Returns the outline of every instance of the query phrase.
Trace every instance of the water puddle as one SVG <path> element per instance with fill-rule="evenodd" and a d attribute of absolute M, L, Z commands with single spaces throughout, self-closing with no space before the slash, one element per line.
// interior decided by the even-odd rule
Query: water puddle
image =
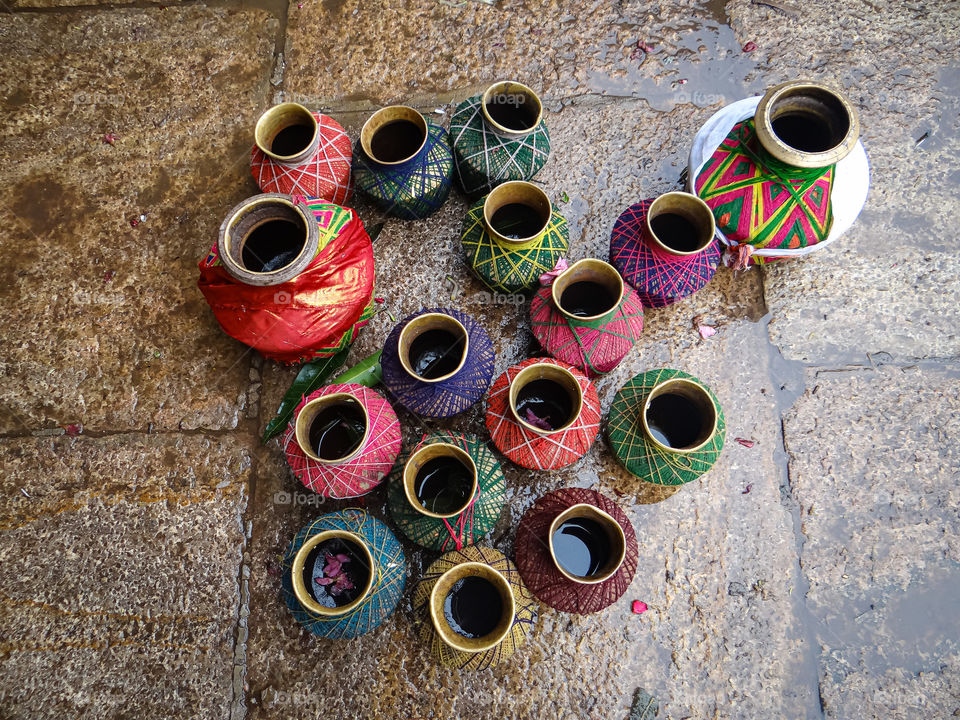
<path fill-rule="evenodd" d="M 589 70 L 587 76 L 587 86 L 592 92 L 619 97 L 644 98 L 655 110 L 670 111 L 679 105 L 690 104 L 699 107 L 719 106 L 764 91 L 763 79 L 754 72 L 756 64 L 748 53 L 744 53 L 731 27 L 727 24 L 726 3 L 721 0 L 708 0 L 700 11 L 680 20 L 651 24 L 621 25 L 621 30 L 629 30 L 619 36 L 628 38 L 627 48 L 634 48 L 640 40 L 652 47 L 651 51 L 635 50 L 626 52 L 621 44 L 612 64 L 605 62 L 603 70 Z"/>

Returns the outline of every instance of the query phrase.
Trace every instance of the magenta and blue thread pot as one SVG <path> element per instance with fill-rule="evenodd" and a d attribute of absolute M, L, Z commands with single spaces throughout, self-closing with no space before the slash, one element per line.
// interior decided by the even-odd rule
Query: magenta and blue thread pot
<path fill-rule="evenodd" d="M 492 380 L 495 356 L 492 342 L 483 327 L 469 315 L 456 310 L 440 308 L 423 310 L 409 316 L 396 325 L 388 336 L 381 355 L 383 383 L 394 398 L 409 411 L 425 417 L 450 417 L 468 409 L 484 395 Z"/>
<path fill-rule="evenodd" d="M 282 587 L 285 603 L 298 623 L 315 635 L 332 639 L 354 638 L 378 627 L 394 610 L 403 592 L 406 576 L 406 564 L 401 545 L 386 524 L 358 509 L 348 509 L 320 516 L 297 533 L 282 559 Z"/>
<path fill-rule="evenodd" d="M 645 307 L 660 307 L 672 304 L 700 290 L 712 279 L 720 262 L 721 250 L 716 238 L 712 212 L 699 198 L 688 193 L 671 192 L 654 199 L 644 200 L 627 208 L 615 222 L 610 241 L 610 261 L 636 292 Z"/>
<path fill-rule="evenodd" d="M 441 127 L 432 123 L 413 108 L 398 105 L 383 108 L 372 115 L 363 126 L 360 139 L 354 148 L 353 163 L 353 176 L 356 187 L 363 192 L 382 210 L 401 219 L 419 219 L 427 217 L 441 207 L 449 195 L 454 167 L 453 155 L 447 132 Z"/>

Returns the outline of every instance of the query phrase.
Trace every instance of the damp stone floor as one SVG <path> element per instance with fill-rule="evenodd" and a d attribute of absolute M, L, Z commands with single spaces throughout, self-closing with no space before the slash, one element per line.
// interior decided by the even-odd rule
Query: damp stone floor
<path fill-rule="evenodd" d="M 658 699 L 660 719 L 937 719 L 960 716 L 960 373 L 958 207 L 960 184 L 960 6 L 951 2 L 739 0 L 605 1 L 337 0 L 165 1 L 0 0 L 0 379 L 0 718 L 587 718 L 627 720 L 639 689 Z M 571 223 L 571 257 L 605 256 L 613 220 L 629 204 L 677 188 L 693 133 L 718 107 L 787 79 L 812 78 L 844 90 L 859 108 L 873 176 L 867 208 L 846 238 L 814 256 L 735 274 L 723 268 L 706 290 L 669 308 L 650 311 L 638 350 L 598 385 L 605 409 L 624 381 L 643 370 L 671 366 L 692 373 L 715 389 L 729 422 L 727 446 L 712 472 L 674 493 L 643 484 L 619 470 L 603 437 L 581 461 L 559 472 L 531 473 L 505 463 L 509 506 L 488 542 L 510 554 L 517 520 L 540 494 L 565 486 L 591 487 L 619 499 L 639 534 L 640 566 L 627 595 L 600 615 L 579 617 L 542 609 L 533 636 L 509 664 L 462 675 L 437 666 L 417 639 L 409 597 L 428 556 L 407 545 L 408 586 L 395 615 L 380 629 L 352 642 L 321 641 L 302 631 L 279 601 L 278 557 L 297 529 L 314 516 L 346 504 L 320 501 L 291 478 L 275 442 L 261 446 L 259 436 L 296 371 L 263 360 L 221 332 L 196 286 L 197 270 L 227 209 L 256 190 L 247 166 L 255 119 L 274 101 L 296 100 L 334 116 L 355 136 L 367 114 L 383 104 L 405 101 L 445 124 L 455 103 L 508 76 L 540 91 L 553 141 L 553 155 L 537 179 Z M 455 192 L 439 213 L 421 223 L 388 220 L 375 245 L 381 311 L 355 344 L 351 361 L 373 352 L 397 318 L 429 305 L 459 307 L 480 319 L 496 342 L 498 372 L 536 350 L 523 306 L 488 304 L 457 250 L 466 201 Z M 425 423 L 401 411 L 406 442 L 432 427 L 484 433 L 480 406 L 448 422 Z M 704 341 L 693 327 L 695 315 L 719 330 Z M 382 489 L 363 501 L 370 513 L 384 513 Z M 356 208 L 369 224 L 383 219 L 360 201 Z M 631 614 L 632 600 L 647 602 L 646 614 Z"/>

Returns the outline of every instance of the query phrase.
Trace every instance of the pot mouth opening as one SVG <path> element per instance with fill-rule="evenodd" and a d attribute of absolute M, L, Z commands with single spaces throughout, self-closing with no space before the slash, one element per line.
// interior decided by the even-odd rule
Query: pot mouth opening
<path fill-rule="evenodd" d="M 562 432 L 575 423 L 581 412 L 583 403 L 583 392 L 578 381 L 569 370 L 550 363 L 534 363 L 521 370 L 514 378 L 509 387 L 509 407 L 514 419 L 524 428 L 536 434 L 544 435 Z"/>
<path fill-rule="evenodd" d="M 396 105 L 383 108 L 374 113 L 365 123 L 361 131 L 361 145 L 366 155 L 372 160 L 380 165 L 393 166 L 408 162 L 419 154 L 427 142 L 428 124 L 423 115 L 413 108 L 406 106 Z"/>
<path fill-rule="evenodd" d="M 839 97 L 824 88 L 796 88 L 786 90 L 772 101 L 769 112 L 773 133 L 779 141 L 788 147 L 802 153 L 820 153 L 835 150 L 841 146 L 850 129 L 851 119 L 843 102 Z"/>
<path fill-rule="evenodd" d="M 649 393 L 643 407 L 641 421 L 643 431 L 655 446 L 668 453 L 691 453 L 700 449 L 713 439 L 718 425 L 718 412 L 707 390 L 697 382 L 685 379 L 671 379 L 656 385 Z"/>
<path fill-rule="evenodd" d="M 550 526 L 547 540 L 551 558 L 560 573 L 569 580 L 581 584 L 597 584 L 605 581 L 618 572 L 625 559 L 626 541 L 623 529 L 613 517 L 599 508 L 588 503 L 575 504 L 556 516 Z"/>
<path fill-rule="evenodd" d="M 420 381 L 430 383 L 442 382 L 451 378 L 462 370 L 467 360 L 469 349 L 469 336 L 465 327 L 454 317 L 441 313 L 423 313 L 407 323 L 400 333 L 398 340 L 398 358 L 406 373 Z"/>
<path fill-rule="evenodd" d="M 304 158 L 316 144 L 319 132 L 318 122 L 313 114 L 304 106 L 291 102 L 273 106 L 262 114 L 255 127 L 255 142 L 258 148 L 270 157 L 281 162 L 293 162 Z"/>
<path fill-rule="evenodd" d="M 408 502 L 418 513 L 435 518 L 449 518 L 458 516 L 470 506 L 478 488 L 478 475 L 476 465 L 469 453 L 453 444 L 440 442 L 423 445 L 410 456 L 403 468 L 403 487 Z"/>
<path fill-rule="evenodd" d="M 265 276 L 281 272 L 300 262 L 307 250 L 309 232 L 306 218 L 302 210 L 289 201 L 281 198 L 272 197 L 249 202 L 235 212 L 228 222 L 225 237 L 229 258 L 241 270 L 252 275 Z"/>
<path fill-rule="evenodd" d="M 350 461 L 360 453 L 366 442 L 370 431 L 369 416 L 362 402 L 351 393 L 332 393 L 311 400 L 302 408 L 295 421 L 295 440 L 305 455 L 318 462 L 333 465 Z"/>
<path fill-rule="evenodd" d="M 482 95 L 481 110 L 486 121 L 498 132 L 505 135 L 522 136 L 533 132 L 542 120 L 542 102 L 536 93 L 526 85 L 515 81 L 501 81 L 493 84 Z"/>
<path fill-rule="evenodd" d="M 646 227 L 654 243 L 669 254 L 679 256 L 690 256 L 705 251 L 713 242 L 716 229 L 714 215 L 709 207 L 701 198 L 686 192 L 670 192 L 655 198 L 646 215 Z"/>
<path fill-rule="evenodd" d="M 359 536 L 349 531 L 337 530 L 326 530 L 310 537 L 296 553 L 291 570 L 291 578 L 295 595 L 302 606 L 313 614 L 330 617 L 342 616 L 353 611 L 366 600 L 372 590 L 376 573 L 372 554 L 366 542 Z"/>
<path fill-rule="evenodd" d="M 430 609 L 432 624 L 443 642 L 456 650 L 473 653 L 485 651 L 496 646 L 508 635 L 512 628 L 516 609 L 512 588 L 504 575 L 487 564 L 479 562 L 466 562 L 449 569 L 439 578 L 431 592 Z"/>
<path fill-rule="evenodd" d="M 554 304 L 560 313 L 574 321 L 594 321 L 603 318 L 620 305 L 624 292 L 624 283 L 622 278 L 612 265 L 597 259 L 583 259 L 573 264 L 552 282 L 551 292 Z"/>
<path fill-rule="evenodd" d="M 534 184 L 524 181 L 509 181 L 498 186 L 486 196 L 483 207 L 484 219 L 487 229 L 494 238 L 505 245 L 523 245 L 537 240 L 547 231 L 552 215 L 552 205 L 545 192 Z"/>

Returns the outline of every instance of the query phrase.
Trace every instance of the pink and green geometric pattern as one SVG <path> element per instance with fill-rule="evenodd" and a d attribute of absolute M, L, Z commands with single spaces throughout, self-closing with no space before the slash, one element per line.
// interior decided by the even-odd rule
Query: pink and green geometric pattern
<path fill-rule="evenodd" d="M 835 165 L 810 169 L 794 168 L 776 160 L 759 145 L 752 117 L 737 124 L 703 167 L 696 179 L 695 186 L 697 193 L 713 211 L 718 228 L 735 244 L 748 243 L 757 248 L 772 249 L 795 249 L 816 245 L 828 237 L 833 221 L 831 195 Z M 755 262 L 763 262 L 755 255 L 750 258 Z"/>

